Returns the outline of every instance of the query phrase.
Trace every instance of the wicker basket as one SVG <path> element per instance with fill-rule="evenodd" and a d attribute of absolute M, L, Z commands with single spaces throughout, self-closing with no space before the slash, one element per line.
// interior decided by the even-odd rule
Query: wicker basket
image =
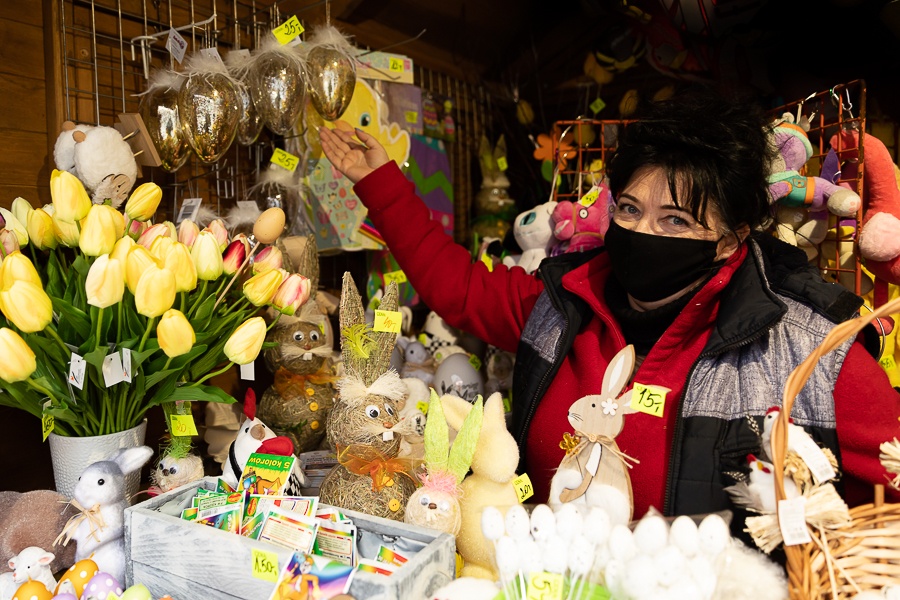
<path fill-rule="evenodd" d="M 862 591 L 879 589 L 888 584 L 900 585 L 900 504 L 884 504 L 884 486 L 878 485 L 875 491 L 875 503 L 850 509 L 850 523 L 834 529 L 808 526 L 812 543 L 785 546 L 790 600 L 812 600 L 822 598 L 847 599 Z M 795 397 L 807 382 L 818 360 L 844 342 L 854 337 L 868 324 L 877 318 L 900 312 L 900 298 L 882 306 L 875 312 L 837 325 L 814 351 L 789 375 L 784 392 L 783 409 L 773 426 L 772 437 L 773 464 L 784 465 L 786 454 L 789 418 Z M 783 469 L 775 468 L 776 496 L 779 501 L 786 499 Z"/>

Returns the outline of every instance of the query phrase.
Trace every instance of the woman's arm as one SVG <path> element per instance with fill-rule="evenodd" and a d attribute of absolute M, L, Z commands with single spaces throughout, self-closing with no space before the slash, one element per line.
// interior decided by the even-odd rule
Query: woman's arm
<path fill-rule="evenodd" d="M 356 183 L 354 190 L 369 211 L 369 216 L 412 285 L 427 305 L 452 326 L 465 330 L 505 350 L 515 351 L 525 322 L 544 286 L 539 280 L 522 269 L 499 266 L 490 273 L 483 263 L 472 264 L 470 253 L 445 234 L 441 225 L 431 219 L 428 209 L 416 195 L 414 185 L 405 178 L 395 163 L 389 160 L 376 140 L 358 131 L 357 135 L 367 146 L 358 145 L 346 132 L 321 131 L 323 150 L 334 165 Z"/>
<path fill-rule="evenodd" d="M 865 349 L 860 341 L 853 343 L 843 363 L 834 391 L 836 424 L 844 474 L 845 493 L 850 506 L 871 501 L 873 484 L 886 484 L 885 471 L 879 460 L 879 445 L 900 436 L 900 395 L 892 388 L 885 372 Z M 900 501 L 900 494 L 888 487 L 887 494 L 891 501 Z"/>

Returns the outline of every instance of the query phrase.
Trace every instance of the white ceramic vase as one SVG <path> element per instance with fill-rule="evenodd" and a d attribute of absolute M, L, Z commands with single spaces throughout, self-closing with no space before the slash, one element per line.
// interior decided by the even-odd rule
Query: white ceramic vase
<path fill-rule="evenodd" d="M 119 449 L 140 446 L 144 444 L 147 423 L 146 419 L 135 427 L 121 432 L 99 436 L 77 437 L 60 436 L 53 433 L 48 436 L 57 492 L 72 499 L 75 486 L 84 469 L 95 462 L 107 459 Z M 138 492 L 140 484 L 140 470 L 126 476 L 126 497 L 130 498 Z"/>

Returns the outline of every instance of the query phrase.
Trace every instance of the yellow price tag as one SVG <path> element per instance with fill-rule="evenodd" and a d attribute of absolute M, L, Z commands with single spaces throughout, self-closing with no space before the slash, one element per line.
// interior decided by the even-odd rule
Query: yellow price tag
<path fill-rule="evenodd" d="M 429 403 L 428 403 L 424 401 L 419 401 L 416 405 L 417 409 L 425 415 L 427 416 L 428 411 L 429 407 Z"/>
<path fill-rule="evenodd" d="M 405 111 L 405 119 L 407 123 L 414 124 L 418 122 L 418 113 L 415 111 Z"/>
<path fill-rule="evenodd" d="M 394 311 L 376 310 L 375 313 L 374 326 L 373 328 L 375 332 L 401 333 L 402 314 L 398 311 Z"/>
<path fill-rule="evenodd" d="M 408 281 L 405 273 L 401 270 L 394 271 L 385 273 L 383 277 L 385 286 L 389 285 L 392 281 L 399 285 Z"/>
<path fill-rule="evenodd" d="M 252 575 L 257 578 L 272 582 L 276 582 L 279 576 L 278 561 L 278 557 L 276 553 L 252 548 Z"/>
<path fill-rule="evenodd" d="M 879 363 L 885 371 L 891 371 L 897 368 L 897 365 L 893 356 L 891 355 L 887 355 L 882 357 L 879 361 Z"/>
<path fill-rule="evenodd" d="M 290 42 L 304 31 L 304 29 L 296 15 L 295 15 L 278 27 L 271 31 L 282 46 Z"/>
<path fill-rule="evenodd" d="M 469 357 L 468 363 L 477 371 L 481 370 L 482 361 L 474 354 Z"/>
<path fill-rule="evenodd" d="M 402 73 L 405 67 L 404 64 L 404 60 L 400 58 L 391 57 L 389 60 L 389 70 L 393 72 L 397 72 Z"/>
<path fill-rule="evenodd" d="M 631 401 L 630 405 L 632 409 L 657 417 L 662 417 L 665 405 L 666 397 L 669 390 L 662 387 L 635 383 L 633 388 Z"/>
<path fill-rule="evenodd" d="M 174 415 L 170 415 L 170 430 L 173 436 L 194 436 L 198 434 L 192 415 Z"/>
<path fill-rule="evenodd" d="M 597 200 L 599 196 L 600 191 L 599 187 L 594 186 L 583 196 L 579 199 L 578 204 L 585 207 L 589 207 L 593 205 Z"/>
<path fill-rule="evenodd" d="M 561 600 L 563 596 L 563 575 L 558 573 L 539 572 L 530 574 L 527 587 L 527 600 Z"/>
<path fill-rule="evenodd" d="M 299 163 L 299 159 L 298 157 L 279 148 L 276 148 L 271 159 L 271 163 L 275 164 L 291 172 L 295 171 Z"/>
<path fill-rule="evenodd" d="M 488 255 L 487 253 L 483 253 L 480 259 L 481 262 L 485 264 L 489 272 L 493 272 L 493 264 L 492 260 Z"/>
<path fill-rule="evenodd" d="M 534 495 L 534 488 L 527 473 L 525 473 L 515 478 L 512 482 L 518 498 L 519 503 L 523 502 Z"/>
<path fill-rule="evenodd" d="M 497 160 L 497 165 L 499 170 L 501 171 L 505 171 L 508 169 L 508 165 L 506 157 L 502 156 L 500 156 Z"/>
<path fill-rule="evenodd" d="M 46 441 L 48 436 L 53 430 L 55 426 L 55 420 L 53 416 L 45 413 L 42 416 L 42 441 Z"/>
<path fill-rule="evenodd" d="M 598 97 L 592 102 L 589 106 L 591 110 L 595 115 L 601 111 L 605 108 L 606 104 L 602 99 Z"/>

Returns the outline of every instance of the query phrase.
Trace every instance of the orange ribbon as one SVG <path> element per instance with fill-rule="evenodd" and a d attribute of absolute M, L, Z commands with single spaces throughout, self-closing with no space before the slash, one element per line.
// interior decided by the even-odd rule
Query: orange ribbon
<path fill-rule="evenodd" d="M 359 475 L 368 475 L 373 481 L 373 490 L 377 492 L 387 485 L 393 485 L 394 475 L 405 475 L 418 486 L 418 481 L 416 473 L 422 461 L 396 458 L 388 458 L 371 446 L 357 445 L 344 446 L 338 446 L 338 462 L 352 473 Z"/>
<path fill-rule="evenodd" d="M 273 386 L 281 397 L 285 397 L 302 396 L 306 396 L 307 384 L 318 385 L 332 384 L 339 379 L 330 373 L 330 368 L 324 365 L 317 373 L 308 375 L 301 375 L 292 372 L 281 366 L 275 373 Z"/>

